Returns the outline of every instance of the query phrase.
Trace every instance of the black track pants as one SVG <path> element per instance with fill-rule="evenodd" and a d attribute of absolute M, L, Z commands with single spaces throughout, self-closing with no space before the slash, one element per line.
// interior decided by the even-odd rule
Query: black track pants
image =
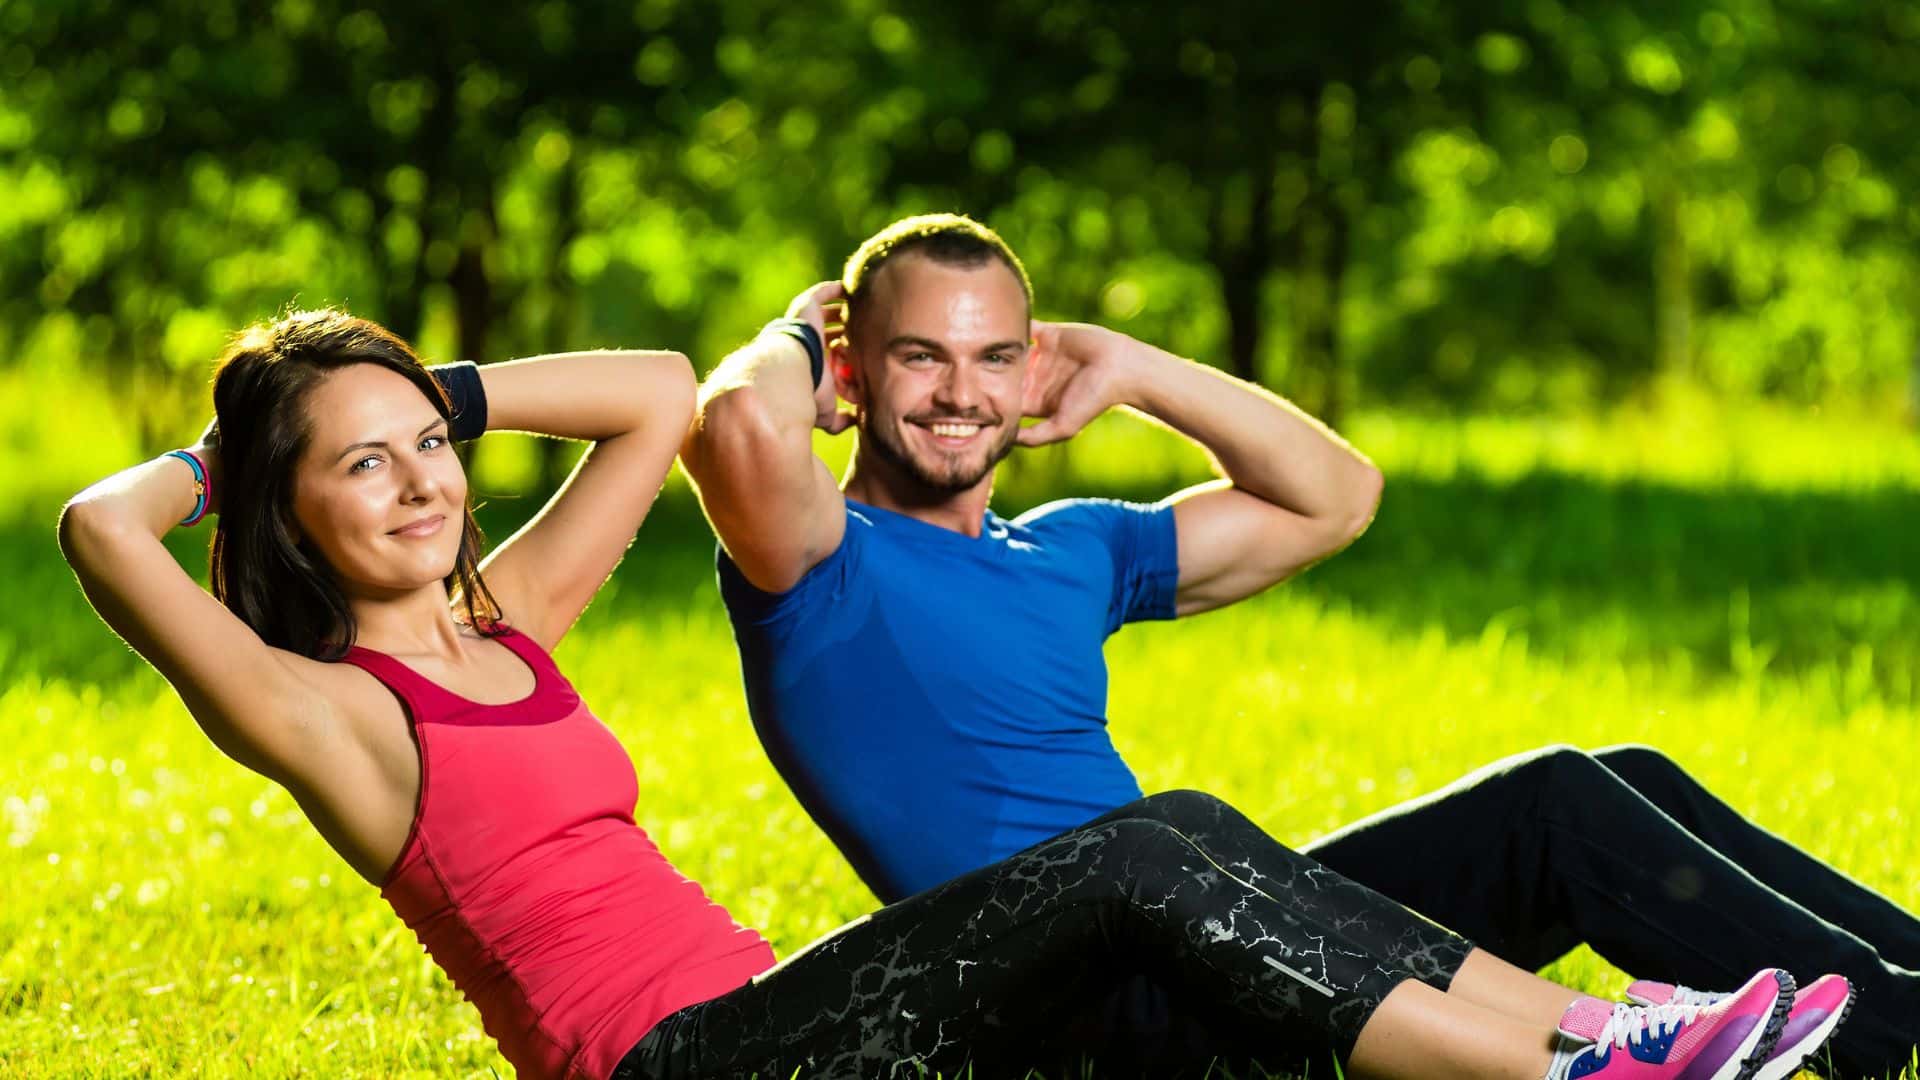
<path fill-rule="evenodd" d="M 1371 1013 L 1397 984 L 1418 974 L 1444 983 L 1470 947 L 1447 932 L 1277 844 L 1220 801 L 1198 793 L 1174 792 L 1145 799 L 990 866 L 894 904 L 835 932 L 739 989 L 671 1014 L 634 1046 L 615 1071 L 616 1078 L 916 1076 L 921 1070 L 996 1075 L 1021 1069 L 1077 1015 L 1133 976 L 1145 975 L 1244 1038 L 1280 1046 L 1318 1046 L 1345 1057 Z"/>
<path fill-rule="evenodd" d="M 1636 977 L 1681 982 L 1705 990 L 1731 990 L 1764 966 L 1783 966 L 1805 983 L 1828 971 L 1845 974 L 1861 991 L 1854 1011 L 1829 1045 L 1834 1062 L 1845 1075 L 1898 1075 L 1920 1037 L 1920 919 L 1741 817 L 1657 750 L 1626 746 L 1591 754 L 1560 746 L 1498 762 L 1431 795 L 1364 820 L 1304 849 L 1317 860 L 1472 938 L 1491 953 L 1522 966 L 1538 968 L 1582 942 Z"/>

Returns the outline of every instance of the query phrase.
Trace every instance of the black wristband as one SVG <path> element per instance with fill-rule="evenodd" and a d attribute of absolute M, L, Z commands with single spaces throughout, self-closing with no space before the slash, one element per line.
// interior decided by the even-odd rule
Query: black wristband
<path fill-rule="evenodd" d="M 817 389 L 821 384 L 825 361 L 824 348 L 820 333 L 810 322 L 799 318 L 780 318 L 772 321 L 763 328 L 762 334 L 773 333 L 789 336 L 800 342 L 806 351 L 810 364 L 811 386 Z"/>
<path fill-rule="evenodd" d="M 450 403 L 449 436 L 453 442 L 466 442 L 480 437 L 487 429 L 488 410 L 485 392 L 478 366 L 470 361 L 433 366 L 427 369 L 446 393 Z"/>

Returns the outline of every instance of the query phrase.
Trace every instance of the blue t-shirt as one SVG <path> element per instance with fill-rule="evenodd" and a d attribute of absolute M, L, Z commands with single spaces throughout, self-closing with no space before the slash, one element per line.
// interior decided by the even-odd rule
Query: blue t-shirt
<path fill-rule="evenodd" d="M 1050 503 L 1009 522 L 988 511 L 978 539 L 848 499 L 846 533 L 838 548 L 786 593 L 770 595 L 749 584 L 723 551 L 718 558 L 720 588 L 735 629 L 751 717 L 771 760 L 804 806 L 878 896 L 888 903 L 999 859 L 1140 797 L 1139 784 L 1113 747 L 1106 726 L 1105 639 L 1128 621 L 1173 618 L 1178 569 L 1172 507 L 1087 499 Z"/>

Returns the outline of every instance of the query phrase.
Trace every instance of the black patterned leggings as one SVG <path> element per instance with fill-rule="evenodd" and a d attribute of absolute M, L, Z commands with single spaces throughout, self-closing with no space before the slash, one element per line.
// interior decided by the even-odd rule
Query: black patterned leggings
<path fill-rule="evenodd" d="M 1467 942 L 1274 841 L 1227 804 L 1199 792 L 1153 795 L 1002 861 L 886 907 L 843 928 L 737 989 L 666 1017 L 624 1056 L 614 1078 L 917 1076 L 934 1072 L 997 1075 L 1022 1069 L 1078 1014 L 1133 976 L 1144 974 L 1251 1043 L 1325 1048 L 1345 1058 L 1370 1014 L 1396 985 L 1411 977 L 1445 988 L 1471 948 Z"/>

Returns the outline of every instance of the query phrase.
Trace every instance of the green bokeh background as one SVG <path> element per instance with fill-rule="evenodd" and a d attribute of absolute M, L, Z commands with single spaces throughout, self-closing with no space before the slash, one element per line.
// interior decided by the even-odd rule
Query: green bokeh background
<path fill-rule="evenodd" d="M 1254 4 L 760 2 L 469 4 L 0 2 L 0 555 L 9 589 L 0 611 L 0 1072 L 10 1076 L 507 1075 L 473 1013 L 276 788 L 217 756 L 166 688 L 87 609 L 53 545 L 58 504 L 89 481 L 193 437 L 205 420 L 208 366 L 234 328 L 294 304 L 339 303 L 414 337 L 435 360 L 609 345 L 678 347 L 705 370 L 878 227 L 902 213 L 961 209 L 1003 229 L 1034 273 L 1040 316 L 1100 321 L 1264 383 L 1332 419 L 1389 477 L 1380 518 L 1357 546 L 1280 591 L 1197 621 L 1129 629 L 1112 642 L 1114 735 L 1147 786 L 1211 789 L 1292 842 L 1437 786 L 1494 757 L 1549 743 L 1655 742 L 1757 819 L 1910 907 L 1920 907 L 1915 681 L 1920 664 L 1920 449 L 1911 431 L 1920 272 L 1920 7 L 1892 0 Z M 678 864 L 788 953 L 874 902 L 788 796 L 754 744 L 711 571 L 712 541 L 677 476 L 623 567 L 560 651 L 562 663 L 636 758 L 644 824 Z M 1115 416 L 1060 449 L 1018 454 L 1003 467 L 997 505 L 1007 513 L 1059 493 L 1156 497 L 1206 474 L 1202 456 L 1164 432 Z M 563 443 L 490 436 L 471 459 L 494 536 L 528 516 L 571 460 Z M 1582 951 L 1551 973 L 1602 993 L 1626 977 Z M 204 572 L 203 533 L 169 538 L 190 571 Z"/>

